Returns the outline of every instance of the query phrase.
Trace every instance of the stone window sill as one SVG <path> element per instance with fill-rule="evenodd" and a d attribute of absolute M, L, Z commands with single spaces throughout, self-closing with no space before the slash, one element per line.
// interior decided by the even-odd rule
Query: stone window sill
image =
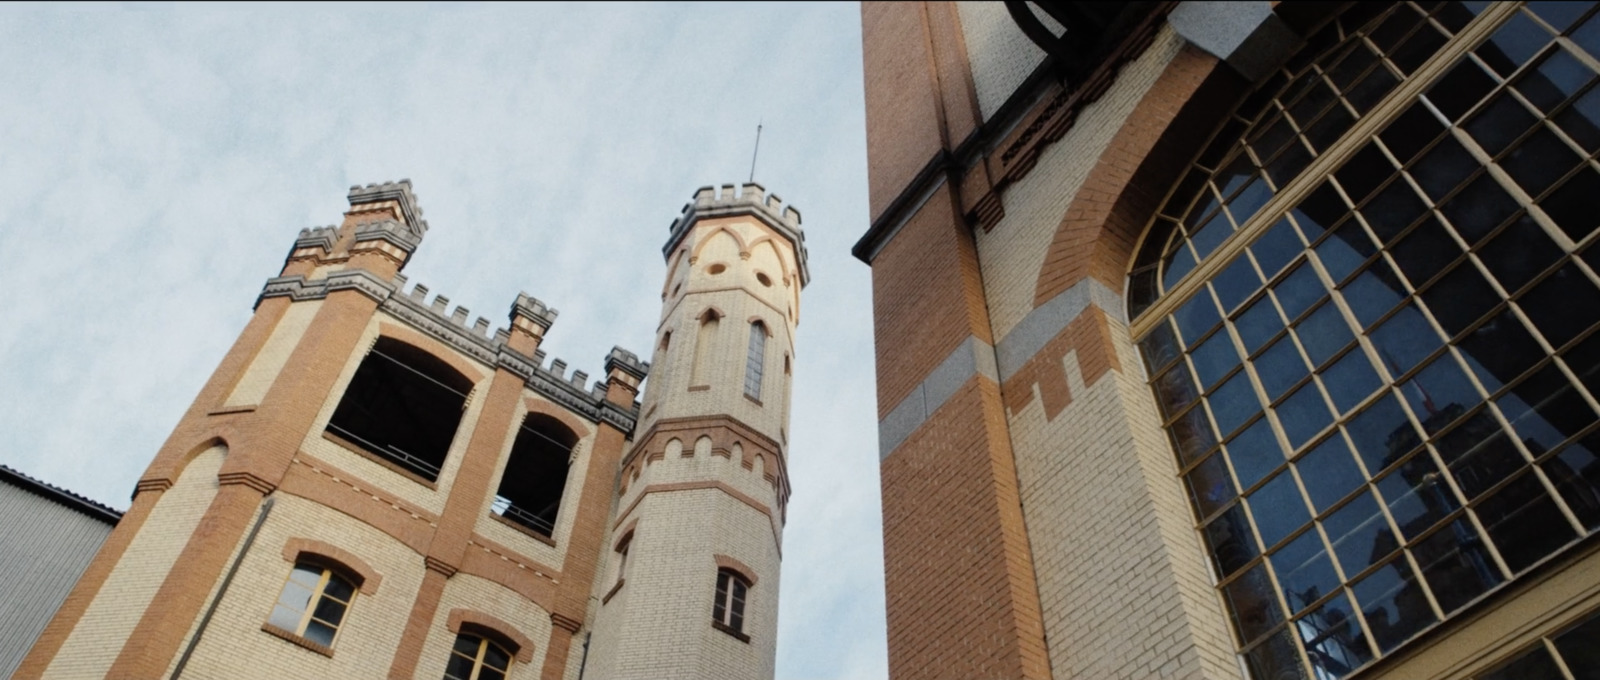
<path fill-rule="evenodd" d="M 625 582 L 625 579 L 619 579 L 616 583 L 602 598 L 602 605 L 607 604 L 622 588 Z"/>
<path fill-rule="evenodd" d="M 712 624 L 714 628 L 723 632 L 747 644 L 751 641 L 749 636 L 726 625 L 718 621 L 713 620 Z"/>
<path fill-rule="evenodd" d="M 334 653 L 333 649 L 268 623 L 262 625 L 261 630 L 277 638 L 315 652 L 332 659 Z"/>

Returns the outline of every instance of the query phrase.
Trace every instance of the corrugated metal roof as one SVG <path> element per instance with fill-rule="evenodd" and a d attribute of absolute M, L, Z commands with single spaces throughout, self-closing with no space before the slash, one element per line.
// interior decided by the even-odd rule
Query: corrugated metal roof
<path fill-rule="evenodd" d="M 0 480 L 31 492 L 92 517 L 113 525 L 119 521 L 123 513 L 105 505 L 62 488 L 43 482 L 4 465 L 0 465 Z"/>

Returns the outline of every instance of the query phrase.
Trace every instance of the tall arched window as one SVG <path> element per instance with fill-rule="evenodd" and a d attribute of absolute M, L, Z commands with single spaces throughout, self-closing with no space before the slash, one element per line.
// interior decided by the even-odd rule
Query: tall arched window
<path fill-rule="evenodd" d="M 1452 3 L 1357 4 L 1313 35 L 1301 52 L 1249 94 L 1158 212 L 1130 273 L 1129 312 L 1241 653 L 1254 678 L 1343 677 L 1387 654 L 1600 527 L 1600 275 L 1595 196 L 1600 194 L 1600 89 L 1600 22 L 1591 3 L 1483 6 Z M 1473 22 L 1493 30 L 1481 44 L 1453 37 Z"/>
<path fill-rule="evenodd" d="M 750 325 L 746 367 L 744 383 L 744 392 L 747 397 L 759 401 L 761 396 L 765 354 L 766 328 L 762 322 L 756 321 Z"/>
<path fill-rule="evenodd" d="M 713 609 L 713 625 L 719 629 L 747 641 L 748 637 L 743 632 L 743 624 L 745 616 L 745 604 L 750 584 L 742 575 L 731 569 L 718 569 L 715 598 Z"/>
<path fill-rule="evenodd" d="M 569 468 L 571 452 L 578 439 L 577 435 L 553 417 L 538 413 L 530 413 L 525 418 L 517 434 L 491 510 L 503 518 L 544 537 L 552 536 L 558 515 Z"/>
<path fill-rule="evenodd" d="M 411 345 L 386 337 L 380 337 L 358 368 L 328 424 L 327 432 L 431 482 L 437 479 L 462 416 L 468 394 L 472 388 L 471 381 L 440 359 Z"/>
<path fill-rule="evenodd" d="M 702 314 L 697 334 L 691 373 L 691 386 L 708 385 L 708 378 L 707 374 L 710 364 L 714 359 L 712 346 L 718 330 L 720 316 L 715 310 L 709 309 Z"/>
<path fill-rule="evenodd" d="M 307 643 L 319 652 L 330 653 L 338 632 L 355 597 L 357 583 L 350 576 L 316 561 L 302 561 L 295 564 L 286 581 L 268 619 L 269 631 L 303 645 Z"/>

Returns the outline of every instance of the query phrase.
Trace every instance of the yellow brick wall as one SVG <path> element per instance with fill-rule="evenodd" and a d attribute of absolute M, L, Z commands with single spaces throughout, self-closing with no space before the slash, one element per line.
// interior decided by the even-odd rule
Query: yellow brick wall
<path fill-rule="evenodd" d="M 274 678 L 353 678 L 382 677 L 390 666 L 425 570 L 420 556 L 395 539 L 340 512 L 298 497 L 278 492 L 274 506 L 201 639 L 183 675 L 189 678 L 259 678 L 261 669 L 270 668 Z M 348 551 L 367 562 L 382 578 L 376 594 L 357 593 L 335 638 L 331 658 L 261 631 L 293 565 L 283 557 L 283 547 L 291 538 L 317 539 Z"/>
<path fill-rule="evenodd" d="M 226 400 L 225 407 L 254 405 L 260 402 L 280 372 L 322 304 L 322 300 L 311 300 L 291 304 L 277 323 L 272 333 Z"/>
<path fill-rule="evenodd" d="M 173 487 L 164 492 L 153 510 L 50 665 L 45 676 L 51 678 L 101 678 L 107 672 L 159 587 L 216 493 L 218 472 L 226 455 L 226 447 L 215 446 L 199 454 L 189 463 Z"/>
<path fill-rule="evenodd" d="M 437 611 L 429 630 L 415 677 L 429 679 L 442 677 L 456 635 L 448 630 L 449 612 L 455 608 L 471 609 L 493 616 L 518 627 L 519 632 L 535 643 L 531 663 L 514 663 L 507 680 L 531 680 L 539 678 L 552 628 L 549 612 L 528 601 L 513 591 L 481 578 L 459 573 L 448 580 Z"/>

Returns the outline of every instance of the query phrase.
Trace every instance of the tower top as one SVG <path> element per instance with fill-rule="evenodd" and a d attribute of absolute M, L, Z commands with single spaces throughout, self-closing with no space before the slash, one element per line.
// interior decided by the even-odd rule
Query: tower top
<path fill-rule="evenodd" d="M 753 216 L 789 240 L 794 247 L 803 286 L 809 283 L 809 272 L 800 211 L 791 205 L 786 205 L 778 195 L 768 193 L 762 185 L 752 182 L 741 185 L 725 184 L 720 187 L 704 186 L 697 190 L 693 201 L 685 205 L 680 214 L 669 227 L 670 235 L 662 253 L 668 259 L 699 219 L 746 215 Z"/>
<path fill-rule="evenodd" d="M 402 179 L 397 182 L 389 181 L 380 184 L 370 183 L 364 186 L 358 185 L 351 186 L 348 197 L 351 206 L 389 201 L 395 201 L 399 206 L 401 214 L 410 230 L 420 240 L 428 228 L 427 222 L 421 218 L 423 213 L 412 190 L 411 181 L 407 179 Z"/>

